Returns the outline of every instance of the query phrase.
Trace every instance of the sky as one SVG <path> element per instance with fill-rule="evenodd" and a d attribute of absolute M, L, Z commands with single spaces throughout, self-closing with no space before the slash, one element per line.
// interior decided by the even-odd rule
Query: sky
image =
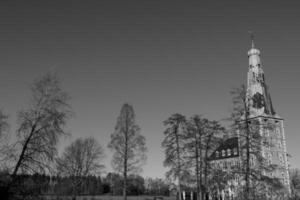
<path fill-rule="evenodd" d="M 300 1 L 295 0 L 285 1 L 267 1 L 255 0 L 247 1 L 221 0 L 199 1 L 146 1 L 142 0 L 132 1 L 55 1 L 10 1 L 0 2 L 0 108 L 8 115 L 12 134 L 17 126 L 16 116 L 18 111 L 28 106 L 30 97 L 29 86 L 34 79 L 49 71 L 56 71 L 61 79 L 63 87 L 72 97 L 70 102 L 75 114 L 66 127 L 73 137 L 62 139 L 59 145 L 60 150 L 77 138 L 94 136 L 106 150 L 105 162 L 107 171 L 111 171 L 111 152 L 107 147 L 122 105 L 127 102 L 133 105 L 136 115 L 136 121 L 146 139 L 148 150 L 148 159 L 141 175 L 151 177 L 163 177 L 167 169 L 163 167 L 164 153 L 161 144 L 165 127 L 162 122 L 172 114 L 179 112 L 189 117 L 195 114 L 200 114 L 212 120 L 220 120 L 228 117 L 232 106 L 229 91 L 233 88 L 246 83 L 248 64 L 247 52 L 251 45 L 248 30 L 255 32 L 255 46 L 260 49 L 263 68 L 276 112 L 285 120 L 285 126 L 287 149 L 291 155 L 290 162 L 292 168 L 300 168 L 299 149 L 300 134 L 298 133 L 300 106 L 299 54 L 300 50 Z"/>

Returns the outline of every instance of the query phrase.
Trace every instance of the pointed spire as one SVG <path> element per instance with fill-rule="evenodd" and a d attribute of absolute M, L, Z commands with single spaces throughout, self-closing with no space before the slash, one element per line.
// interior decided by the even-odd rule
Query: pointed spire
<path fill-rule="evenodd" d="M 252 31 L 248 31 L 248 33 L 250 34 L 251 42 L 251 46 L 253 50 L 255 48 L 254 41 L 254 32 Z"/>
<path fill-rule="evenodd" d="M 251 33 L 251 38 L 252 48 L 255 48 L 254 43 L 254 35 L 255 34 Z"/>
<path fill-rule="evenodd" d="M 274 115 L 276 114 L 272 105 L 272 103 L 270 95 L 268 91 L 268 88 L 265 82 L 264 74 L 260 58 L 260 52 L 259 50 L 255 48 L 254 41 L 254 36 L 253 31 L 249 31 L 250 36 L 251 40 L 251 48 L 248 52 L 249 64 L 248 78 L 247 85 L 248 98 L 251 98 L 251 106 L 250 111 L 252 116 L 267 115 Z"/>
<path fill-rule="evenodd" d="M 249 57 L 254 55 L 258 56 L 260 55 L 260 51 L 259 50 L 255 48 L 254 41 L 254 32 L 252 31 L 248 31 L 249 35 L 250 35 L 251 43 L 251 48 L 248 52 L 248 55 Z"/>

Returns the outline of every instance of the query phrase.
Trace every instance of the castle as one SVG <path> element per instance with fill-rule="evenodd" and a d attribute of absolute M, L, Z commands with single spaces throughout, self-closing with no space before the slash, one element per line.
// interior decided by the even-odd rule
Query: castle
<path fill-rule="evenodd" d="M 269 92 L 267 87 L 260 57 L 260 51 L 256 49 L 252 37 L 252 46 L 248 53 L 248 57 L 249 61 L 247 78 L 246 99 L 245 97 L 248 110 L 247 121 L 250 123 L 254 121 L 258 122 L 258 133 L 264 138 L 268 144 L 262 142 L 261 144 L 259 153 L 269 165 L 278 166 L 271 172 L 261 172 L 268 177 L 275 177 L 279 179 L 281 183 L 285 186 L 287 193 L 291 193 L 290 188 L 290 184 L 287 154 L 286 143 L 284 128 L 284 121 L 274 110 Z M 242 147 L 243 139 L 239 130 L 237 130 L 236 133 L 225 139 L 210 156 L 211 163 L 213 167 L 228 171 L 232 170 L 233 167 L 240 166 L 245 153 Z M 244 177 L 238 174 L 233 174 L 234 178 L 229 181 L 227 189 L 223 189 L 220 193 L 221 199 L 226 199 L 226 195 L 230 199 L 234 198 L 237 194 L 237 188 L 241 185 L 245 184 Z M 252 155 L 250 163 L 254 169 L 255 167 L 256 159 Z M 245 122 L 245 117 L 240 120 Z M 272 129 L 268 128 L 269 125 L 272 125 Z"/>

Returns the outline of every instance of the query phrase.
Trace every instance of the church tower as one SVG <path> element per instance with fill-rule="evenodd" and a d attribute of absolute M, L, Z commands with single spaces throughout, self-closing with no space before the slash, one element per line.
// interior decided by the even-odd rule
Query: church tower
<path fill-rule="evenodd" d="M 279 178 L 291 194 L 290 188 L 289 169 L 287 157 L 286 142 L 285 138 L 284 125 L 284 121 L 275 111 L 273 107 L 270 94 L 267 87 L 260 57 L 260 51 L 255 48 L 253 36 L 252 37 L 252 46 L 248 53 L 249 64 L 248 68 L 247 81 L 247 101 L 249 108 L 249 120 L 254 119 L 259 120 L 260 124 L 261 124 L 260 133 L 262 135 L 268 140 L 269 145 L 263 146 L 262 151 L 263 158 L 264 156 L 269 164 L 273 164 L 278 166 L 276 170 L 270 174 L 267 175 Z M 268 124 L 267 123 L 272 125 L 273 129 L 265 128 L 264 124 Z"/>

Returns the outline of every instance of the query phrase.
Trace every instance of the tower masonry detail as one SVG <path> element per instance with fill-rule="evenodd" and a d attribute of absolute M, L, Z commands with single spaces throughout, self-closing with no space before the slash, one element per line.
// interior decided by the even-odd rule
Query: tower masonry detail
<path fill-rule="evenodd" d="M 291 194 L 290 188 L 289 167 L 287 156 L 286 140 L 285 136 L 284 127 L 284 120 L 276 113 L 272 104 L 271 97 L 267 86 L 265 80 L 264 72 L 262 68 L 262 65 L 260 57 L 260 51 L 254 47 L 254 44 L 252 40 L 252 48 L 248 52 L 249 64 L 248 68 L 247 81 L 247 92 L 246 96 L 249 110 L 249 119 L 258 119 L 261 125 L 260 128 L 260 134 L 266 138 L 268 145 L 262 147 L 262 155 L 268 160 L 269 164 L 273 164 L 278 166 L 274 173 L 269 174 L 269 176 L 275 177 L 279 178 L 286 187 Z M 264 126 L 267 122 L 270 126 L 270 123 L 273 128 L 271 129 Z"/>

